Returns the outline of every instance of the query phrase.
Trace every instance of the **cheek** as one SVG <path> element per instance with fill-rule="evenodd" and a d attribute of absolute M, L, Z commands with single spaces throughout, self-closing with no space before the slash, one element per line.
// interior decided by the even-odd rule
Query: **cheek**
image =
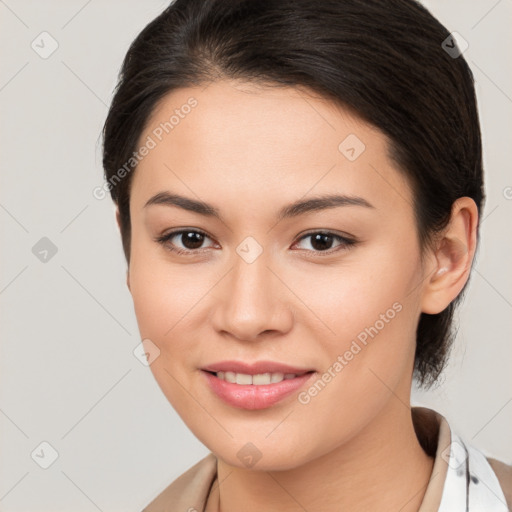
<path fill-rule="evenodd" d="M 130 270 L 131 289 L 136 317 L 141 339 L 149 339 L 159 350 L 158 357 L 150 364 L 150 369 L 157 383 L 172 406 L 183 417 L 187 417 L 187 411 L 190 407 L 190 398 L 184 390 L 188 388 L 189 371 L 194 365 L 194 353 L 190 348 L 194 343 L 194 329 L 189 324 L 194 308 L 202 292 L 181 273 L 175 272 L 169 276 L 169 268 L 165 269 L 161 264 L 153 264 L 134 258 Z"/>
<path fill-rule="evenodd" d="M 395 321 L 397 306 L 392 306 L 397 303 L 403 307 L 409 304 L 408 310 L 411 315 L 418 300 L 418 290 L 412 291 L 417 287 L 421 274 L 417 249 L 409 239 L 406 246 L 402 240 L 381 241 L 352 254 L 348 254 L 346 259 L 336 266 L 313 266 L 300 273 L 295 269 L 287 270 L 283 269 L 284 280 L 294 284 L 294 293 L 304 301 L 302 320 L 309 317 L 308 324 L 316 327 L 318 333 L 328 349 L 343 350 L 348 342 L 362 333 L 376 324 L 380 331 L 391 331 L 388 327 L 392 322 L 394 329 L 406 327 L 400 321 Z"/>
<path fill-rule="evenodd" d="M 369 313 L 351 316 L 343 315 L 347 322 L 339 321 L 335 326 L 338 335 L 336 343 L 323 346 L 329 354 L 328 361 L 318 379 L 298 396 L 299 417 L 306 420 L 294 426 L 299 431 L 321 432 L 321 438 L 306 446 L 300 455 L 306 459 L 310 456 L 309 450 L 327 453 L 363 431 L 383 409 L 393 402 L 399 407 L 409 403 L 410 380 L 414 355 L 415 319 L 417 308 L 414 302 L 404 300 L 390 304 L 384 299 L 382 308 L 377 307 Z M 286 444 L 288 440 L 275 438 L 273 442 Z"/>
<path fill-rule="evenodd" d="M 175 333 L 183 330 L 189 320 L 190 314 L 206 290 L 207 283 L 196 278 L 197 272 L 192 265 L 181 265 L 171 264 L 162 253 L 161 249 L 140 235 L 134 232 L 130 265 L 130 289 L 141 336 L 158 340 L 162 343 L 172 340 L 178 343 L 186 340 L 176 339 Z"/>
<path fill-rule="evenodd" d="M 181 359 L 188 353 L 185 348 L 190 345 L 194 330 L 190 323 L 194 315 L 193 311 L 204 292 L 202 286 L 194 286 L 194 281 L 176 273 L 172 277 L 166 277 L 164 273 L 159 273 L 157 268 L 150 269 L 134 269 L 132 280 L 132 294 L 135 312 L 140 333 L 142 337 L 151 339 L 159 348 L 164 357 L 170 352 L 179 354 Z"/>
<path fill-rule="evenodd" d="M 303 396 L 303 402 L 312 403 L 319 415 L 324 410 L 332 409 L 332 403 L 341 406 L 334 414 L 340 422 L 347 410 L 359 411 L 362 419 L 384 403 L 391 389 L 395 389 L 403 380 L 409 378 L 414 358 L 416 327 L 420 312 L 420 296 L 418 284 L 420 277 L 419 259 L 412 245 L 408 251 L 400 249 L 400 245 L 391 244 L 380 247 L 378 251 L 370 251 L 355 264 L 316 274 L 314 279 L 303 281 L 296 294 L 307 298 L 307 305 L 316 317 L 309 324 L 315 328 L 317 348 L 325 354 L 325 378 L 328 382 L 324 387 L 322 383 Z"/>

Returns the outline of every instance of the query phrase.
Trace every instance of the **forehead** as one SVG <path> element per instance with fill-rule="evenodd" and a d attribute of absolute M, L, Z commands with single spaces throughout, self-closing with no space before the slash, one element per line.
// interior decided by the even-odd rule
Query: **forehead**
<path fill-rule="evenodd" d="M 247 209 L 264 199 L 266 205 L 276 201 L 282 203 L 302 196 L 334 192 L 360 196 L 365 194 L 378 209 L 394 201 L 396 208 L 408 209 L 411 205 L 410 191 L 407 182 L 388 156 L 388 141 L 384 134 L 346 109 L 326 99 L 302 89 L 287 87 L 265 87 L 233 81 L 219 81 L 206 86 L 178 89 L 165 96 L 151 115 L 139 140 L 139 148 L 145 144 L 152 147 L 137 166 L 132 185 L 132 200 L 139 206 L 152 195 L 167 190 L 212 200 L 220 194 L 227 206 L 231 200 L 243 201 Z"/>

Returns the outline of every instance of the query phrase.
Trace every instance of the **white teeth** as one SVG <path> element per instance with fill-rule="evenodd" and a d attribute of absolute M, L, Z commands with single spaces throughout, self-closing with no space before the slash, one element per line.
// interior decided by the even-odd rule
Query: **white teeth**
<path fill-rule="evenodd" d="M 282 381 L 283 379 L 284 381 L 284 374 L 282 373 L 272 373 L 271 376 L 271 383 L 277 383 Z"/>
<path fill-rule="evenodd" d="M 257 374 L 252 376 L 252 384 L 257 385 L 261 385 L 270 384 L 271 382 L 271 373 L 265 373 L 263 374 Z"/>
<path fill-rule="evenodd" d="M 273 373 L 267 373 L 252 375 L 227 371 L 225 372 L 220 371 L 216 373 L 217 378 L 232 383 L 243 385 L 267 385 L 273 383 L 278 383 L 286 379 L 292 379 L 298 376 L 295 374 L 284 374 L 279 372 Z"/>
<path fill-rule="evenodd" d="M 226 371 L 224 375 L 224 379 L 228 382 L 232 383 L 236 383 L 236 374 L 233 372 Z"/>
<path fill-rule="evenodd" d="M 252 384 L 253 379 L 251 375 L 239 373 L 236 373 L 236 383 L 238 384 L 245 385 Z"/>

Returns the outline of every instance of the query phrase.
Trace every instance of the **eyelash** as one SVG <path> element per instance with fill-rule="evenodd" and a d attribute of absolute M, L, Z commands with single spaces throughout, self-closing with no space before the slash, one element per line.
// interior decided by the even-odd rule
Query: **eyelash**
<path fill-rule="evenodd" d="M 205 232 L 198 229 L 179 229 L 157 237 L 155 239 L 156 242 L 164 246 L 168 250 L 179 255 L 190 256 L 194 256 L 208 248 L 196 249 L 184 249 L 173 247 L 169 242 L 174 236 L 186 233 L 197 233 L 211 239 L 211 237 Z M 317 251 L 305 249 L 301 249 L 301 250 L 314 253 L 315 255 L 326 256 L 342 250 L 349 250 L 357 244 L 357 240 L 339 235 L 328 231 L 321 230 L 317 231 L 314 231 L 304 234 L 298 241 L 302 240 L 317 234 L 327 235 L 332 237 L 340 242 L 340 246 L 323 251 Z"/>

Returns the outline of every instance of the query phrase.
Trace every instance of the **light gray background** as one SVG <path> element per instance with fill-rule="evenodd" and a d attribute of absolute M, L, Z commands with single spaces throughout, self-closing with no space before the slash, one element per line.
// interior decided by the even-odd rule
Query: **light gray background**
<path fill-rule="evenodd" d="M 44 1 L 0 0 L 0 33 L 2 53 L 0 74 L 1 134 L 0 214 L 1 228 L 0 305 L 1 356 L 0 361 L 0 511 L 139 511 L 165 486 L 209 451 L 188 432 L 161 392 L 148 369 L 132 353 L 140 341 L 130 296 L 125 284 L 126 267 L 110 198 L 95 200 L 91 191 L 102 182 L 100 133 L 122 58 L 137 33 L 167 6 L 167 1 L 103 0 Z M 460 330 L 443 384 L 437 390 L 415 394 L 414 404 L 427 405 L 443 413 L 464 438 L 487 453 L 512 463 L 512 336 L 512 288 L 510 223 L 512 210 L 511 142 L 512 78 L 510 61 L 512 2 L 491 0 L 477 2 L 432 0 L 424 2 L 449 30 L 459 32 L 470 44 L 464 55 L 474 71 L 483 131 L 487 195 L 482 227 L 482 243 L 468 293 L 460 313 Z M 43 440 L 51 444 L 60 457 L 45 471 L 30 456 Z M 48 31 L 60 46 L 51 56 L 44 60 L 30 46 L 42 31 Z M 44 264 L 31 251 L 42 237 L 48 237 L 59 251 Z"/>

